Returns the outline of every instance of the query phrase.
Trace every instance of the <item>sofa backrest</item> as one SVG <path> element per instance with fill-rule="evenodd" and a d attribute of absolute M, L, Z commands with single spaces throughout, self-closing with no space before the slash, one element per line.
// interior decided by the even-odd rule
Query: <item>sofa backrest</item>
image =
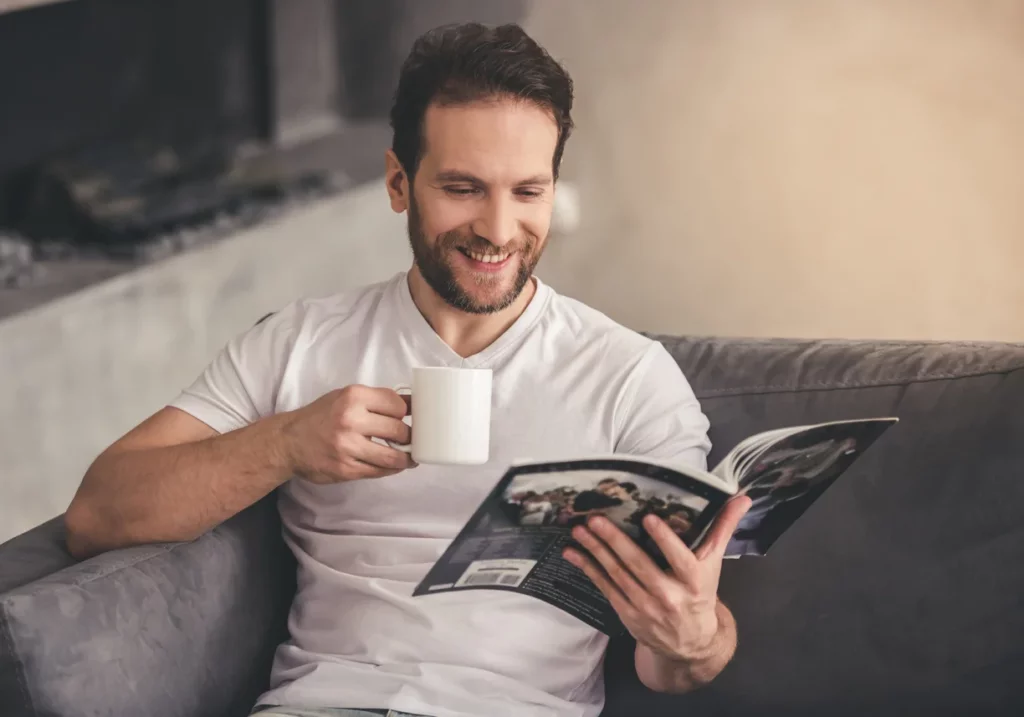
<path fill-rule="evenodd" d="M 771 428 L 836 419 L 891 415 L 902 419 L 814 504 L 764 557 L 729 560 L 724 567 L 720 594 L 738 620 L 739 647 L 732 665 L 712 684 L 686 697 L 688 714 L 932 714 L 1005 714 L 1008 707 L 1024 705 L 1018 682 L 1024 671 L 1024 465 L 1024 345 L 964 343 L 887 343 L 850 341 L 732 340 L 661 337 L 694 387 L 711 422 L 712 464 L 745 436 Z M 629 661 L 629 644 L 615 644 L 607 668 L 619 679 Z M 665 714 L 679 713 L 679 700 L 664 702 Z"/>
<path fill-rule="evenodd" d="M 1020 713 L 1018 675 L 1024 674 L 1024 570 L 1024 345 L 731 340 L 659 337 L 678 360 L 711 420 L 712 464 L 746 435 L 769 428 L 843 418 L 896 414 L 902 419 L 777 542 L 767 557 L 727 561 L 720 593 L 739 621 L 740 646 L 734 661 L 713 684 L 684 697 L 652 694 L 637 683 L 628 640 L 615 641 L 607 659 L 608 717 L 690 715 L 996 715 Z M 287 608 L 294 589 L 294 563 L 281 541 L 273 495 L 269 497 L 195 541 L 169 546 L 143 546 L 75 563 L 65 554 L 59 520 L 0 547 L 0 715 L 146 714 L 163 717 L 243 716 L 265 685 L 274 651 L 286 633 Z"/>

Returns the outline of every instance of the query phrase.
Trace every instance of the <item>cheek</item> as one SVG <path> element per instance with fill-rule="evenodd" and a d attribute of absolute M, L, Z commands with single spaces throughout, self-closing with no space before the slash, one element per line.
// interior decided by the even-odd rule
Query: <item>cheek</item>
<path fill-rule="evenodd" d="M 545 240 L 550 228 L 552 214 L 550 205 L 539 205 L 530 207 L 524 212 L 520 221 L 524 230 L 534 237 L 541 241 Z"/>
<path fill-rule="evenodd" d="M 422 215 L 423 227 L 428 236 L 436 237 L 449 232 L 462 229 L 471 225 L 475 219 L 475 215 L 472 202 L 462 201 L 441 200 L 436 202 L 431 206 L 429 214 L 425 213 Z"/>

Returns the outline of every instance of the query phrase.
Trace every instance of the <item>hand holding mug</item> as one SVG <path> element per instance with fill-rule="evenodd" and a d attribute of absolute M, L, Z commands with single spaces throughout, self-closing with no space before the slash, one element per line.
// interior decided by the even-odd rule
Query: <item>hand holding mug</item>
<path fill-rule="evenodd" d="M 353 385 L 328 393 L 303 408 L 286 414 L 281 433 L 285 451 L 296 475 L 315 483 L 326 484 L 359 479 L 389 476 L 415 466 L 414 460 L 408 453 L 372 440 L 378 438 L 399 443 L 409 443 L 411 429 L 402 420 L 409 412 L 408 403 L 392 389 Z"/>

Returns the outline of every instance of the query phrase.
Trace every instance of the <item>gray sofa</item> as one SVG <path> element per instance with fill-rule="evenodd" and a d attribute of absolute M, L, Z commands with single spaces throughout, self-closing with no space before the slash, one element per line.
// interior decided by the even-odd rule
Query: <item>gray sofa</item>
<path fill-rule="evenodd" d="M 660 337 L 678 359 L 711 418 L 715 460 L 745 435 L 781 425 L 863 416 L 896 415 L 902 419 L 762 558 L 727 562 L 720 591 L 739 622 L 740 644 L 735 660 L 714 683 L 689 695 L 667 696 L 650 693 L 635 679 L 628 640 L 614 643 L 607 660 L 607 716 L 696 715 L 1024 715 L 1024 426 L 1024 345 L 741 340 Z M 226 717 L 244 715 L 265 683 L 274 648 L 286 633 L 286 612 L 294 586 L 293 563 L 282 542 L 272 499 L 265 500 L 192 543 L 138 547 L 77 563 L 66 554 L 59 518 L 0 546 L 0 716 Z"/>

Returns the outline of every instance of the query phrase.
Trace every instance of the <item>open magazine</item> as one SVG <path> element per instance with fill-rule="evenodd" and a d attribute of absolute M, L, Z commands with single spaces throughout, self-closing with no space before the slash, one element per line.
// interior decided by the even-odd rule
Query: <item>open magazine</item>
<path fill-rule="evenodd" d="M 757 434 L 742 441 L 710 472 L 635 456 L 617 455 L 550 462 L 519 463 L 511 466 L 413 593 L 417 596 L 466 589 L 495 589 L 516 591 L 546 601 L 609 635 L 624 629 L 613 609 L 585 574 L 561 556 L 566 545 L 577 546 L 570 529 L 596 514 L 604 515 L 635 540 L 661 567 L 668 567 L 663 555 L 642 526 L 642 518 L 650 512 L 659 515 L 691 549 L 697 547 L 730 497 L 746 493 L 754 502 L 731 537 L 726 556 L 765 555 L 771 546 L 848 467 L 898 419 L 874 418 L 792 427 Z"/>

